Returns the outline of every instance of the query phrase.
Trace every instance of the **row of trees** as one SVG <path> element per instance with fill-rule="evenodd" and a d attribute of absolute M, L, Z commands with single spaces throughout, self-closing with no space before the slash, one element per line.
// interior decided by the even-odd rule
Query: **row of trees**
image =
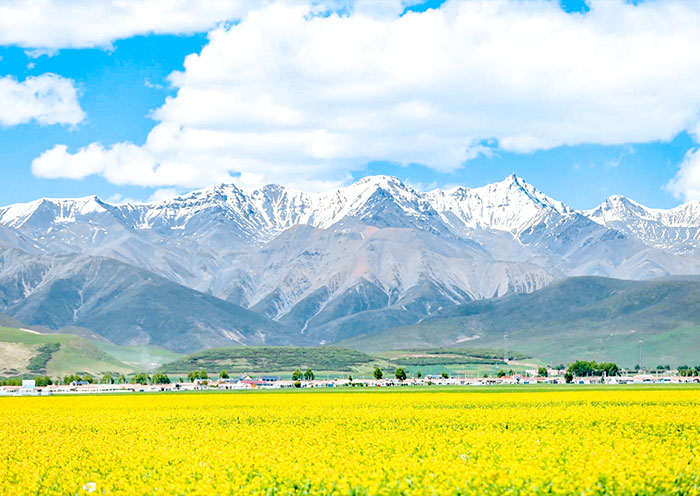
<path fill-rule="evenodd" d="M 36 386 L 40 387 L 44 387 L 53 384 L 53 380 L 48 376 L 32 376 L 31 379 L 35 380 Z M 0 386 L 21 386 L 23 378 L 21 377 L 14 377 L 12 378 L 7 378 L 0 380 Z"/>
<path fill-rule="evenodd" d="M 190 382 L 194 382 L 196 380 L 208 380 L 209 378 L 208 373 L 203 369 L 199 370 L 195 370 L 190 372 L 187 377 Z M 228 374 L 226 374 L 226 377 L 228 377 Z M 226 371 L 221 371 L 224 372 Z"/>
<path fill-rule="evenodd" d="M 408 370 L 402 367 L 398 367 L 395 371 L 395 378 L 402 381 L 407 379 L 409 374 Z M 376 367 L 373 374 L 375 379 L 379 380 L 384 378 L 384 374 L 381 368 Z M 422 377 L 422 373 L 418 372 L 416 377 Z"/>
<path fill-rule="evenodd" d="M 700 365 L 695 367 L 691 367 L 687 365 L 683 365 L 678 368 L 678 375 L 685 377 L 696 377 L 700 375 Z"/>
<path fill-rule="evenodd" d="M 308 368 L 302 373 L 301 369 L 297 369 L 293 372 L 292 376 L 292 380 L 298 381 L 302 379 L 307 380 L 314 380 L 315 376 L 313 372 L 310 368 Z"/>
<path fill-rule="evenodd" d="M 620 376 L 620 368 L 615 362 L 604 362 L 586 361 L 578 360 L 568 366 L 567 371 L 577 377 L 602 376 Z"/>

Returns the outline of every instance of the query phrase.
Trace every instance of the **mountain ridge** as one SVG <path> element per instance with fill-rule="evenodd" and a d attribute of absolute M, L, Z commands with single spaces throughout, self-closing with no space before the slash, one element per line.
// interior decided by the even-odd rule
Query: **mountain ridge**
<path fill-rule="evenodd" d="M 530 293 L 569 276 L 598 276 L 640 280 L 670 275 L 700 274 L 697 242 L 700 238 L 700 218 L 693 203 L 667 210 L 649 209 L 629 200 L 613 196 L 594 210 L 578 211 L 552 198 L 514 174 L 499 182 L 476 188 L 459 187 L 421 192 L 392 176 L 368 176 L 348 186 L 316 194 L 273 185 L 247 192 L 232 184 L 219 184 L 159 202 L 112 204 L 93 196 L 76 199 L 45 199 L 0 208 L 0 271 L 31 259 L 76 255 L 114 260 L 232 304 L 257 312 L 297 331 L 299 340 L 313 339 L 317 344 L 423 319 L 445 306 L 515 293 Z M 10 280 L 12 285 L 27 286 L 27 282 Z"/>

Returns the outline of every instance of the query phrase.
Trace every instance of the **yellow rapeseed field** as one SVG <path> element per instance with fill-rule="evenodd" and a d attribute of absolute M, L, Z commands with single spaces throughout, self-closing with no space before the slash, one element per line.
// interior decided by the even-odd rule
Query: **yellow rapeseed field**
<path fill-rule="evenodd" d="M 447 391 L 413 390 L 406 392 L 324 392 L 177 394 L 0 399 L 0 495 L 41 494 L 285 495 L 290 494 L 386 495 L 475 494 L 623 494 L 694 495 L 700 493 L 700 389 L 605 390 L 580 390 L 484 393 L 465 388 Z"/>

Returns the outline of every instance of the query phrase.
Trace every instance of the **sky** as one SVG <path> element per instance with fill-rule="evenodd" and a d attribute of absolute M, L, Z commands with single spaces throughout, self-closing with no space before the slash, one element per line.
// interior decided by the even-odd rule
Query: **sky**
<path fill-rule="evenodd" d="M 394 175 L 419 190 L 459 186 L 477 187 L 515 173 L 549 195 L 575 208 L 592 208 L 612 194 L 622 194 L 648 206 L 666 209 L 700 197 L 700 29 L 700 3 L 683 1 L 565 0 L 378 0 L 211 0 L 146 0 L 130 2 L 95 0 L 88 7 L 76 0 L 4 1 L 0 6 L 0 205 L 51 197 L 98 196 L 112 202 L 157 200 L 220 182 L 233 182 L 248 190 L 273 182 L 309 191 L 330 190 L 371 174 Z"/>

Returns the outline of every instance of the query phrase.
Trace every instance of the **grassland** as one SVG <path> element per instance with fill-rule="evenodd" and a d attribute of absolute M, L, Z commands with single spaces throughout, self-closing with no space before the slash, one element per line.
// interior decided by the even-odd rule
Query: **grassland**
<path fill-rule="evenodd" d="M 92 343 L 99 349 L 124 363 L 125 363 L 137 370 L 149 372 L 154 371 L 166 364 L 183 358 L 185 355 L 177 353 L 155 346 L 124 346 L 118 345 L 105 341 L 93 341 Z"/>
<path fill-rule="evenodd" d="M 0 460 L 0 494 L 150 494 L 199 495 L 222 494 L 261 495 L 502 495 L 604 495 L 697 495 L 700 484 L 700 461 L 695 452 L 700 442 L 700 391 L 697 387 L 563 388 L 520 388 L 393 388 L 368 392 L 295 391 L 254 393 L 166 394 L 86 397 L 0 398 Z"/>
<path fill-rule="evenodd" d="M 12 376 L 26 374 L 46 374 L 53 377 L 58 377 L 77 372 L 85 372 L 93 374 L 99 374 L 106 371 L 125 373 L 133 372 L 133 368 L 102 351 L 90 342 L 76 335 L 66 334 L 38 334 L 19 329 L 3 327 L 0 330 L 0 355 L 3 359 L 0 363 L 0 376 Z M 41 348 L 53 344 L 51 354 L 42 361 L 41 369 L 31 369 L 31 360 L 42 354 Z"/>
<path fill-rule="evenodd" d="M 419 372 L 423 375 L 438 375 L 445 372 L 451 375 L 481 376 L 485 375 L 494 376 L 500 369 L 511 370 L 519 372 L 536 367 L 542 363 L 518 352 L 509 352 L 509 362 L 503 362 L 503 350 L 490 349 L 442 348 L 425 348 L 423 349 L 397 350 L 379 352 L 374 355 L 378 358 L 386 360 L 392 368 L 401 367 L 407 369 L 413 377 Z"/>

